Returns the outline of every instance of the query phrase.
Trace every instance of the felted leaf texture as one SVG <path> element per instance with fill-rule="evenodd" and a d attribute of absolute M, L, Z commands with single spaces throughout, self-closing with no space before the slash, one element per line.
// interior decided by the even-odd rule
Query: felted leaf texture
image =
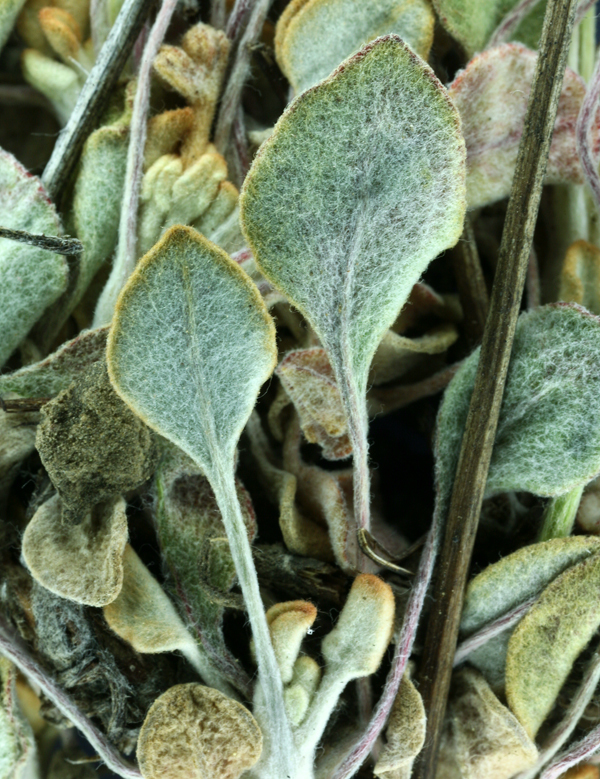
<path fill-rule="evenodd" d="M 368 525 L 367 420 L 365 395 L 369 366 L 380 339 L 396 318 L 411 289 L 429 262 L 441 251 L 457 242 L 461 232 L 465 209 L 464 191 L 465 153 L 456 111 L 431 70 L 395 35 L 373 41 L 341 65 L 328 79 L 298 97 L 280 118 L 271 137 L 261 147 L 246 178 L 241 197 L 241 225 L 261 271 L 308 319 L 328 354 L 342 398 L 360 476 L 359 522 Z"/>
<path fill-rule="evenodd" d="M 489 566 L 472 580 L 467 588 L 460 625 L 461 635 L 466 636 L 470 635 L 530 598 L 539 594 L 552 580 L 566 569 L 600 550 L 600 539 L 581 536 L 554 539 L 522 548 Z M 507 647 L 512 631 L 509 629 L 489 640 L 486 644 L 470 653 L 469 662 L 480 670 L 494 689 L 503 689 L 504 683 Z"/>
<path fill-rule="evenodd" d="M 410 679 L 405 675 L 400 684 L 390 715 L 386 731 L 387 742 L 378 759 L 374 769 L 375 776 L 381 779 L 396 779 L 401 777 L 409 779 L 413 763 L 423 746 L 426 733 L 426 715 L 422 699 L 420 694 Z"/>
<path fill-rule="evenodd" d="M 392 33 L 398 35 L 421 57 L 426 61 L 433 39 L 434 13 L 427 0 L 377 0 L 367 3 L 356 0 L 293 0 L 287 6 L 277 24 L 275 42 L 276 57 L 282 70 L 292 85 L 296 94 L 302 92 L 328 76 L 344 60 L 365 44 L 378 37 Z"/>
<path fill-rule="evenodd" d="M 503 19 L 517 4 L 520 0 L 487 0 L 483 3 L 478 0 L 431 0 L 442 25 L 455 39 L 461 43 L 469 56 L 483 49 L 497 27 Z M 526 16 L 511 37 L 524 43 L 531 48 L 536 48 L 541 32 L 546 2 L 541 2 Z"/>
<path fill-rule="evenodd" d="M 98 607 L 103 606 L 115 600 L 119 594 L 123 583 L 123 555 L 128 535 L 125 500 L 121 499 L 97 507 L 88 513 L 82 522 L 74 527 L 63 522 L 60 498 L 56 495 L 40 506 L 28 524 L 23 537 L 22 553 L 32 576 L 43 586 L 55 594 L 81 604 Z"/>
<path fill-rule="evenodd" d="M 37 748 L 35 738 L 30 724 L 20 707 L 16 692 L 16 684 L 17 670 L 5 657 L 0 657 L 0 681 L 1 685 L 0 712 L 0 776 L 10 779 L 35 779 L 39 774 L 37 763 Z"/>
<path fill-rule="evenodd" d="M 550 497 L 563 494 L 591 480 L 600 470 L 600 374 L 598 358 L 600 347 L 600 319 L 575 304 L 551 304 L 520 315 L 518 320 L 486 489 L 486 495 L 512 490 L 526 490 L 540 496 Z M 463 363 L 447 389 L 438 415 L 436 441 L 436 472 L 438 499 L 444 505 L 449 499 L 479 356 L 479 348 Z"/>
<path fill-rule="evenodd" d="M 467 148 L 467 199 L 469 208 L 477 208 L 509 196 L 537 57 L 537 53 L 520 44 L 513 43 L 494 47 L 475 56 L 447 88 L 461 116 L 462 128 Z M 547 184 L 568 183 L 583 183 L 584 178 L 576 146 L 575 127 L 585 93 L 585 84 L 579 75 L 567 67 L 565 74 L 549 156 L 545 180 Z M 593 131 L 593 142 L 596 152 L 600 141 L 599 124 L 596 120 Z"/>
<path fill-rule="evenodd" d="M 4 363 L 27 334 L 45 309 L 55 301 L 66 287 L 68 275 L 68 266 L 65 258 L 43 249 L 2 238 L 0 242 L 0 333 L 0 366 Z M 0 149 L 0 219 L 3 227 L 24 230 L 34 234 L 61 235 L 61 225 L 55 209 L 38 179 L 27 172 L 23 166 L 10 154 Z"/>
<path fill-rule="evenodd" d="M 119 297 L 108 341 L 107 355 L 111 380 L 121 396 L 144 421 L 187 453 L 206 474 L 220 509 L 248 613 L 256 647 L 260 678 L 265 692 L 265 720 L 276 748 L 266 756 L 274 772 L 292 772 L 292 751 L 291 734 L 284 707 L 282 683 L 270 639 L 246 531 L 235 488 L 234 464 L 236 444 L 255 403 L 260 386 L 268 378 L 276 364 L 275 328 L 258 291 L 247 276 L 223 251 L 190 228 L 176 226 L 142 259 Z"/>
<path fill-rule="evenodd" d="M 262 748 L 262 734 L 253 716 L 245 707 L 216 690 L 197 684 L 181 684 L 171 688 L 157 699 L 148 712 L 141 729 L 137 749 L 137 756 L 142 774 L 145 779 L 236 779 L 253 766 L 260 756 Z"/>
<path fill-rule="evenodd" d="M 598 611 L 598 599 L 600 595 L 600 555 L 596 554 L 566 570 L 548 586 L 514 631 L 509 642 L 506 663 L 506 695 L 510 707 L 532 739 L 552 707 L 561 688 L 577 657 L 587 644 L 600 625 L 600 615 Z"/>

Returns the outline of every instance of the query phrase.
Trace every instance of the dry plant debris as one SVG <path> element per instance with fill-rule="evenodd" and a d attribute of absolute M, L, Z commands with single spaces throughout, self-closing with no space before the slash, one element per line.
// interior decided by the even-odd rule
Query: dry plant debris
<path fill-rule="evenodd" d="M 538 62 L 545 62 L 554 33 L 539 37 L 559 0 L 165 0 L 143 12 L 135 0 L 0 0 L 0 152 L 0 779 L 89 779 L 101 765 L 127 779 L 597 779 L 599 758 L 600 492 L 600 77 L 593 3 L 579 1 L 548 157 L 523 302 L 518 289 L 505 308 L 520 309 L 465 595 L 445 717 L 430 716 L 424 639 L 442 606 L 429 597 L 443 537 L 489 304 L 509 200 L 525 186 L 518 162 Z M 75 727 L 90 744 L 93 768 L 73 736 Z"/>

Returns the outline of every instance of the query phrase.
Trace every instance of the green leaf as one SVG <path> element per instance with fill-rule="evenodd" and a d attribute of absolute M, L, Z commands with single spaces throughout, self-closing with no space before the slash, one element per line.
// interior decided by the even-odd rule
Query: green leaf
<path fill-rule="evenodd" d="M 220 509 L 251 624 L 258 659 L 259 677 L 266 696 L 262 720 L 274 746 L 267 754 L 274 775 L 292 774 L 293 745 L 283 699 L 283 686 L 270 639 L 245 526 L 235 488 L 234 463 L 236 444 L 255 403 L 260 386 L 268 378 L 276 364 L 275 328 L 258 291 L 244 272 L 224 252 L 190 228 L 179 226 L 171 228 L 153 249 L 141 260 L 119 298 L 109 337 L 107 353 L 111 381 L 123 399 L 145 422 L 188 454 L 208 477 Z"/>
<path fill-rule="evenodd" d="M 432 0 L 434 7 L 443 26 L 454 38 L 461 43 L 469 56 L 478 51 L 482 50 L 502 20 L 517 4 L 519 0 L 463 0 Z M 512 36 L 512 40 L 517 40 L 532 48 L 536 48 L 541 32 L 546 3 L 541 2 L 526 16 Z"/>
<path fill-rule="evenodd" d="M 360 0 L 293 0 L 286 7 L 277 24 L 275 42 L 276 57 L 282 70 L 292 85 L 296 94 L 300 93 L 325 78 L 345 59 L 356 52 L 360 47 L 378 37 L 392 33 L 398 35 L 423 59 L 427 60 L 433 39 L 434 15 L 430 4 L 425 0 L 377 0 L 367 3 Z"/>
<path fill-rule="evenodd" d="M 356 509 L 361 527 L 369 524 L 369 497 L 366 436 L 368 424 L 365 397 L 369 366 L 381 338 L 392 323 L 425 267 L 437 254 L 458 241 L 465 211 L 465 152 L 457 113 L 432 71 L 396 36 L 387 36 L 365 46 L 359 53 L 344 62 L 331 77 L 298 97 L 280 118 L 271 137 L 263 144 L 244 183 L 241 199 L 242 226 L 261 271 L 310 321 L 330 359 L 347 416 L 356 465 Z"/>
<path fill-rule="evenodd" d="M 533 738 L 550 710 L 577 657 L 586 646 L 600 625 L 598 602 L 600 595 L 600 555 L 596 554 L 570 568 L 549 585 L 512 634 L 508 647 L 506 666 L 506 695 L 510 707 L 529 735 Z"/>
<path fill-rule="evenodd" d="M 518 320 L 486 488 L 486 496 L 510 490 L 525 490 L 546 498 L 563 494 L 591 480 L 600 470 L 600 319 L 575 304 L 553 304 L 520 315 Z M 436 446 L 436 472 L 438 511 L 444 513 L 450 497 L 479 357 L 478 348 L 463 364 L 447 388 L 437 419 Z"/>
<path fill-rule="evenodd" d="M 45 309 L 55 301 L 66 287 L 68 274 L 67 262 L 65 258 L 34 246 L 23 244 L 7 239 L 0 239 L 0 355 L 0 366 L 4 363 L 27 334 Z M 34 234 L 61 235 L 61 225 L 55 209 L 38 179 L 27 172 L 13 156 L 0 149 L 0 218 L 2 227 L 25 230 Z"/>

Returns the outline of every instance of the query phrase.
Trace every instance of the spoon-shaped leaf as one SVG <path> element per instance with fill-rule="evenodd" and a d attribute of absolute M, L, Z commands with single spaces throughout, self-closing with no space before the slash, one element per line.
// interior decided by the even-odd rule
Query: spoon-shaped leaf
<path fill-rule="evenodd" d="M 276 363 L 275 329 L 259 293 L 248 277 L 223 251 L 190 228 L 178 226 L 170 229 L 156 246 L 141 260 L 118 300 L 108 342 L 107 355 L 111 380 L 122 398 L 146 423 L 183 449 L 204 471 L 213 489 L 220 510 L 251 623 L 265 702 L 263 718 L 277 752 L 273 775 L 292 775 L 292 750 L 291 735 L 284 708 L 282 682 L 270 639 L 246 530 L 236 492 L 234 477 L 234 457 L 238 438 L 252 410 L 261 384 L 269 377 Z"/>
<path fill-rule="evenodd" d="M 437 254 L 458 241 L 465 213 L 465 149 L 457 113 L 434 73 L 396 36 L 391 35 L 372 42 L 342 64 L 330 77 L 298 97 L 280 118 L 270 139 L 263 144 L 245 181 L 241 199 L 242 226 L 261 271 L 310 321 L 328 354 L 341 393 L 355 457 L 355 503 L 360 527 L 369 525 L 369 477 L 367 463 L 367 414 L 365 396 L 369 366 L 380 339 L 394 320 L 425 267 Z"/>

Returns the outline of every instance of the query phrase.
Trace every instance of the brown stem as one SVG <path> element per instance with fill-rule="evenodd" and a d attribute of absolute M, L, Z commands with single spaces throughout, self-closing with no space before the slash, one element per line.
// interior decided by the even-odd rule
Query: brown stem
<path fill-rule="evenodd" d="M 80 255 L 83 251 L 83 244 L 77 239 L 73 238 L 33 234 L 26 231 L 0 227 L 0 238 L 3 238 L 35 246 L 39 248 L 47 250 L 57 254 L 68 256 Z"/>
<path fill-rule="evenodd" d="M 464 313 L 464 327 L 469 346 L 473 349 L 480 343 L 483 336 L 489 305 L 489 297 L 480 261 L 473 229 L 469 213 L 465 219 L 463 234 L 453 253 L 453 265 L 459 294 Z"/>
<path fill-rule="evenodd" d="M 444 717 L 467 576 L 485 488 L 515 329 L 520 307 L 551 140 L 577 4 L 576 0 L 550 0 L 547 5 L 539 53 L 513 181 L 478 367 L 459 458 L 440 561 L 423 656 L 420 687 L 427 712 L 428 736 L 416 770 L 416 779 L 432 779 L 435 775 L 440 736 Z"/>
<path fill-rule="evenodd" d="M 59 136 L 50 159 L 42 176 L 42 181 L 50 197 L 54 202 L 58 201 L 79 155 L 80 150 L 108 100 L 131 52 L 136 39 L 153 4 L 153 0 L 125 0 L 125 1 L 91 71 L 88 76 L 66 126 Z"/>

